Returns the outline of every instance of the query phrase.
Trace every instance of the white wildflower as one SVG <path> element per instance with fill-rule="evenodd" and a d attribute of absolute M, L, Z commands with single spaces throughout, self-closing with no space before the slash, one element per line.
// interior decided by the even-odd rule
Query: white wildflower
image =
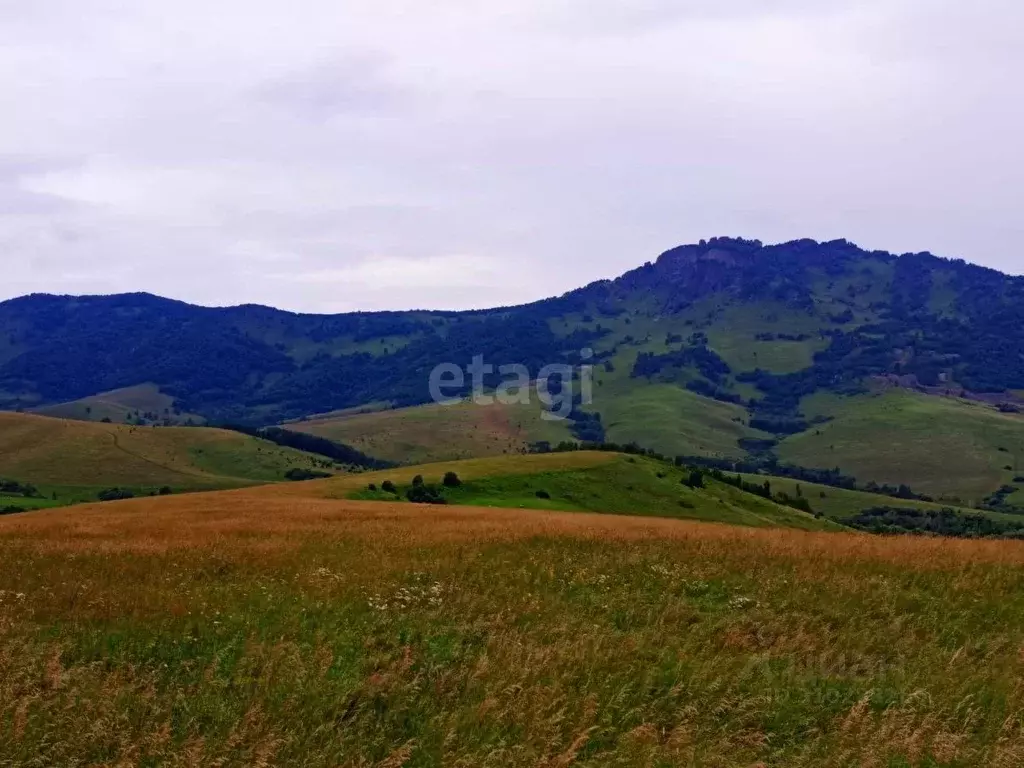
<path fill-rule="evenodd" d="M 730 600 L 729 607 L 736 609 L 744 609 L 750 607 L 756 607 L 757 605 L 756 601 L 752 598 L 744 596 L 736 596 Z"/>

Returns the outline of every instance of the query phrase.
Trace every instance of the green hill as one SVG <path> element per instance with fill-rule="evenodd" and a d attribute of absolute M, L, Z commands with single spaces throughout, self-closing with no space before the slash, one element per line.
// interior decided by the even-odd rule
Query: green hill
<path fill-rule="evenodd" d="M 1021 515 L 848 489 L 772 475 L 739 473 L 744 482 L 759 486 L 769 483 L 771 499 L 738 487 L 731 482 L 738 474 L 726 472 L 722 481 L 703 469 L 701 487 L 688 487 L 691 469 L 649 457 L 601 451 L 573 451 L 562 453 L 508 456 L 427 464 L 339 478 L 323 483 L 324 494 L 336 498 L 385 501 L 404 501 L 415 477 L 422 477 L 425 484 L 438 486 L 447 504 L 603 513 L 700 520 L 758 527 L 769 526 L 800 528 L 807 530 L 843 530 L 848 519 L 872 509 L 895 508 L 966 518 L 983 517 L 999 527 L 992 535 L 1009 535 L 1024 526 Z M 455 472 L 461 484 L 445 488 L 442 481 L 447 472 Z M 811 513 L 792 507 L 790 502 L 806 503 Z M 396 490 L 387 492 L 381 484 L 391 480 Z"/>
<path fill-rule="evenodd" d="M 42 501 L 3 497 L 0 506 L 15 505 L 21 507 L 95 500 L 99 491 L 116 487 L 128 489 L 138 494 L 147 494 L 166 486 L 176 492 L 230 488 L 284 480 L 284 473 L 295 467 L 324 467 L 321 458 L 230 431 L 208 428 L 142 427 L 58 419 L 43 416 L 0 412 L 0 477 L 36 486 L 46 499 Z"/>
<path fill-rule="evenodd" d="M 1002 485 L 1011 484 L 1024 473 L 1024 416 L 1018 413 L 1003 413 L 983 403 L 892 389 L 880 392 L 839 398 L 820 398 L 808 404 L 806 409 L 826 415 L 832 420 L 781 441 L 776 453 L 785 461 L 813 467 L 838 467 L 864 481 L 909 485 L 916 491 L 968 505 L 977 505 Z"/>
<path fill-rule="evenodd" d="M 758 527 L 783 527 L 807 530 L 841 530 L 841 526 L 707 478 L 702 488 L 689 488 L 682 483 L 690 472 L 650 458 L 603 452 L 575 451 L 566 453 L 510 456 L 437 463 L 333 479 L 322 484 L 325 494 L 331 497 L 383 501 L 401 500 L 417 475 L 429 484 L 441 484 L 446 473 L 454 471 L 462 483 L 457 487 L 442 489 L 447 502 L 460 505 L 602 513 L 699 520 Z M 385 492 L 380 486 L 387 480 L 395 484 L 398 494 Z"/>

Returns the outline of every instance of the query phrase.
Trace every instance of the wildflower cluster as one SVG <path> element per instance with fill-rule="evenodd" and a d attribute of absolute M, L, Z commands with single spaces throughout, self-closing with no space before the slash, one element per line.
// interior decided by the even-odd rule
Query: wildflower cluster
<path fill-rule="evenodd" d="M 428 581 L 425 574 L 415 573 L 411 584 L 399 587 L 394 593 L 388 596 L 379 594 L 369 596 L 367 602 L 370 608 L 379 612 L 403 612 L 415 607 L 439 607 L 443 602 L 443 597 L 447 589 L 440 581 Z"/>

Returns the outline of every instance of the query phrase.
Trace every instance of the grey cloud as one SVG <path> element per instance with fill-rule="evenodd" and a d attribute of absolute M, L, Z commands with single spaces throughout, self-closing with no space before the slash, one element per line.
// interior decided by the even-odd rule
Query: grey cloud
<path fill-rule="evenodd" d="M 382 56 L 366 53 L 362 55 L 354 54 L 317 64 L 264 84 L 257 89 L 257 94 L 270 102 L 316 119 L 326 119 L 336 115 L 395 109 L 415 100 L 415 93 L 388 80 L 386 59 Z"/>
<path fill-rule="evenodd" d="M 0 264 L 5 272 L 0 298 L 30 291 L 153 291 L 202 303 L 258 302 L 305 310 L 486 306 L 540 298 L 627 270 L 678 243 L 726 233 L 769 240 L 846 237 L 872 248 L 932 251 L 1021 272 L 1016 191 L 1024 181 L 1019 36 L 1024 10 L 1008 0 L 963 4 L 944 0 L 722 1 L 529 0 L 505 7 L 466 0 L 361 2 L 222 0 L 215 13 L 202 1 L 45 0 L 16 4 L 0 2 Z M 425 280 L 442 270 L 457 270 L 464 280 Z"/>

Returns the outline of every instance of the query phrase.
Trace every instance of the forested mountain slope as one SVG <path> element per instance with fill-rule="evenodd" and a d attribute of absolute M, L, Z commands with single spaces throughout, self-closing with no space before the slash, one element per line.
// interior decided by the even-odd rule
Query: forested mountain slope
<path fill-rule="evenodd" d="M 34 409 L 146 384 L 174 402 L 174 411 L 213 421 L 271 423 L 363 405 L 414 406 L 429 401 L 428 372 L 441 361 L 467 365 L 475 354 L 495 364 L 522 363 L 534 372 L 550 362 L 582 363 L 581 349 L 596 350 L 594 404 L 575 409 L 572 429 L 577 437 L 636 440 L 666 452 L 740 457 L 775 451 L 777 441 L 794 443 L 782 453 L 805 460 L 808 453 L 839 463 L 846 459 L 842 450 L 813 448 L 825 422 L 841 416 L 846 403 L 893 388 L 952 399 L 1007 416 L 1015 429 L 1016 390 L 1024 390 L 1024 279 L 966 263 L 925 254 L 896 255 L 865 251 L 846 241 L 819 243 L 808 240 L 765 246 L 756 241 L 720 238 L 674 249 L 614 280 L 600 281 L 560 297 L 518 307 L 472 312 L 410 311 L 323 316 L 295 314 L 262 307 L 203 308 L 142 294 L 101 297 L 30 296 L 0 303 L 0 407 Z M 1002 446 L 976 446 L 991 467 L 985 483 L 1017 467 L 987 458 Z"/>

